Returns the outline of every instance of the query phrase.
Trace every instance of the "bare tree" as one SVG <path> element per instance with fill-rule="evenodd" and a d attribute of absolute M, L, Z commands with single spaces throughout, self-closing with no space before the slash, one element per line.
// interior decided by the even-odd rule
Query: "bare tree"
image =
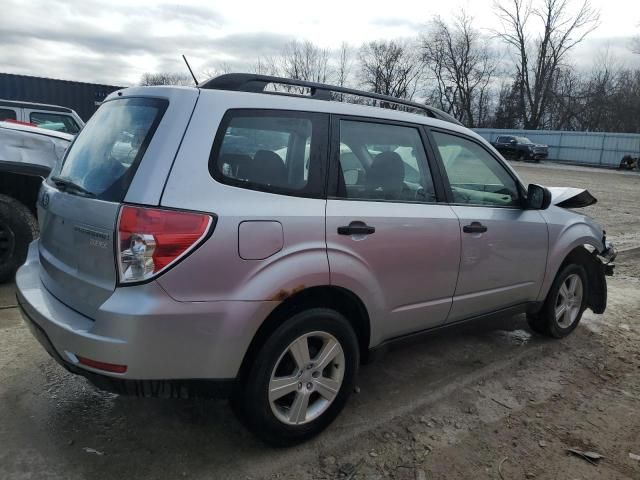
<path fill-rule="evenodd" d="M 167 72 L 151 73 L 147 72 L 142 75 L 140 82 L 139 82 L 141 86 L 168 85 L 194 85 L 193 78 L 188 74 Z"/>
<path fill-rule="evenodd" d="M 522 126 L 519 122 L 519 112 L 521 111 L 519 91 L 521 90 L 517 79 L 511 83 L 503 82 L 498 93 L 498 99 L 492 126 L 496 128 L 509 129 L 521 128 Z"/>
<path fill-rule="evenodd" d="M 570 130 L 579 131 L 640 133 L 640 69 L 630 70 L 621 63 L 606 50 L 593 58 L 593 68 L 587 72 L 581 72 L 566 66 L 558 69 L 551 83 L 551 99 L 545 115 L 545 128 L 556 130 Z M 505 84 L 501 90 L 498 104 L 493 121 L 493 126 L 499 128 L 522 128 L 520 114 L 520 90 L 517 77 L 510 85 Z"/>
<path fill-rule="evenodd" d="M 394 40 L 386 41 L 373 41 L 362 46 L 359 52 L 360 72 L 360 79 L 365 88 L 372 92 L 401 98 L 410 99 L 414 96 L 422 69 L 421 63 L 414 50 L 407 45 Z"/>
<path fill-rule="evenodd" d="M 322 83 L 326 83 L 329 71 L 328 67 L 329 51 L 321 48 L 309 41 L 299 42 L 294 40 L 286 46 L 281 59 L 281 69 L 284 75 L 292 79 L 316 82 Z"/>
<path fill-rule="evenodd" d="M 427 34 L 422 37 L 422 53 L 425 66 L 435 83 L 431 96 L 442 109 L 449 112 L 466 125 L 471 128 L 484 124 L 488 116 L 488 100 L 491 82 L 497 69 L 497 62 L 486 38 L 483 38 L 479 31 L 472 27 L 473 19 L 463 11 L 455 20 L 453 24 L 449 25 L 439 17 L 435 17 Z"/>
<path fill-rule="evenodd" d="M 350 76 L 352 65 L 352 49 L 346 42 L 342 42 L 338 52 L 338 62 L 335 74 L 337 85 L 343 87 L 350 83 Z"/>
<path fill-rule="evenodd" d="M 545 117 L 545 126 L 557 130 L 575 130 L 580 129 L 580 117 L 584 109 L 585 92 L 584 87 L 584 80 L 574 69 L 567 67 L 558 68 L 552 80 L 550 90 L 550 100 Z"/>
<path fill-rule="evenodd" d="M 235 70 L 230 63 L 226 62 L 221 62 L 213 65 L 212 67 L 204 69 L 198 76 L 198 80 L 201 81 L 205 79 L 213 78 L 224 74 L 231 73 Z"/>
<path fill-rule="evenodd" d="M 600 60 L 596 59 L 594 68 L 584 83 L 583 106 L 578 118 L 579 122 L 579 129 L 592 131 L 629 132 L 635 133 L 640 132 L 640 70 L 631 70 L 610 59 Z"/>
<path fill-rule="evenodd" d="M 552 97 L 552 85 L 565 61 L 568 53 L 599 25 L 599 12 L 591 6 L 589 0 L 584 0 L 577 10 L 571 9 L 571 0 L 540 0 L 541 5 L 535 8 L 528 0 L 502 0 L 495 4 L 503 28 L 495 33 L 512 48 L 516 57 L 516 76 L 518 80 L 522 121 L 525 128 L 534 129 L 544 127 L 545 119 Z M 535 21 L 539 22 L 541 32 L 532 40 Z"/>
<path fill-rule="evenodd" d="M 258 57 L 250 69 L 251 72 L 256 74 L 263 75 L 280 76 L 281 74 L 278 59 L 273 57 Z"/>
<path fill-rule="evenodd" d="M 640 55 L 640 34 L 634 36 L 631 42 L 631 50 L 635 53 Z M 640 28 L 640 23 L 637 24 L 638 28 Z"/>

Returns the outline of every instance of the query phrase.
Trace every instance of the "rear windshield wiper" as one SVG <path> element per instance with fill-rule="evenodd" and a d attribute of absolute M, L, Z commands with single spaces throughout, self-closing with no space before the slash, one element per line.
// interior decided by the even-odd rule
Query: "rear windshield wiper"
<path fill-rule="evenodd" d="M 74 183 L 71 179 L 63 177 L 57 176 L 52 176 L 51 181 L 55 183 L 55 185 L 61 189 L 66 192 L 72 192 L 79 193 L 83 195 L 91 197 L 95 197 L 94 193 L 89 191 L 83 187 Z"/>

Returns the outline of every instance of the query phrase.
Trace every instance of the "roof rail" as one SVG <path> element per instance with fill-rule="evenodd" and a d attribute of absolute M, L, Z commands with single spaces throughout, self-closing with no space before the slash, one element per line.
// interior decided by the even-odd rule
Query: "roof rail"
<path fill-rule="evenodd" d="M 463 124 L 449 114 L 433 107 L 415 102 L 390 96 L 344 87 L 287 78 L 255 74 L 241 73 L 231 73 L 222 75 L 205 81 L 198 84 L 198 88 L 209 89 L 274 94 L 292 95 L 282 92 L 264 91 L 268 84 L 278 84 L 306 88 L 310 91 L 309 98 L 321 100 L 334 100 L 330 93 L 339 93 L 376 100 L 383 109 L 386 104 L 394 104 L 412 108 L 424 113 L 428 116 L 460 125 Z"/>

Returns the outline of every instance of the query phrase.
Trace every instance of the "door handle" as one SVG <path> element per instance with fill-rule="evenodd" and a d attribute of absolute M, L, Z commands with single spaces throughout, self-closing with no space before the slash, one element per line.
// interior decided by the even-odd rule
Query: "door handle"
<path fill-rule="evenodd" d="M 364 222 L 358 221 L 353 221 L 347 226 L 341 226 L 337 228 L 337 233 L 341 235 L 369 235 L 375 233 L 375 227 L 366 225 Z"/>
<path fill-rule="evenodd" d="M 471 223 L 471 224 L 463 226 L 463 232 L 466 233 L 483 233 L 487 231 L 488 230 L 486 226 L 483 225 L 479 222 L 475 221 Z"/>

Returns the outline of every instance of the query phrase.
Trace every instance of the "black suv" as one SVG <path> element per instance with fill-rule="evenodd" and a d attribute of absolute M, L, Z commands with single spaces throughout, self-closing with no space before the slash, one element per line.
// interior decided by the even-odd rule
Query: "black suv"
<path fill-rule="evenodd" d="M 526 137 L 514 136 L 498 136 L 492 144 L 505 158 L 523 161 L 530 160 L 537 162 L 548 157 L 548 145 L 535 144 Z"/>

